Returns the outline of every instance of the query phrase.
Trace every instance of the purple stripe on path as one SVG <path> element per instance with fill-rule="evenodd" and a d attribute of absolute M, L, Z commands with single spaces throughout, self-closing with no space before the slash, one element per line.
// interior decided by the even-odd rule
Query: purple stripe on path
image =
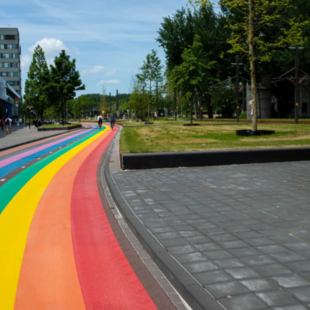
<path fill-rule="evenodd" d="M 85 134 L 85 131 L 72 135 L 69 135 L 68 137 L 58 140 L 36 148 L 26 152 L 14 156 L 0 161 L 0 168 L 1 168 L 16 161 L 26 157 L 40 151 L 57 144 L 73 138 L 81 135 Z M 87 131 L 91 130 L 96 127 L 95 126 L 88 129 L 87 130 Z"/>

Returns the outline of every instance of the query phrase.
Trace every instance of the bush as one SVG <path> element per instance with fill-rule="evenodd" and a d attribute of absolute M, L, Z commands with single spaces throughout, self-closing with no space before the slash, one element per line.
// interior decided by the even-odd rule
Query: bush
<path fill-rule="evenodd" d="M 239 115 L 239 119 L 247 119 L 247 112 L 245 111 L 243 112 Z"/>

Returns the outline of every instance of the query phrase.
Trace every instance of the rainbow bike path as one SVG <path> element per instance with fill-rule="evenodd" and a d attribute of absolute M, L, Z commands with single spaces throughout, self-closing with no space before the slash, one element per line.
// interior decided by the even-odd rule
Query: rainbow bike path
<path fill-rule="evenodd" d="M 116 239 L 105 213 L 99 193 L 97 178 L 97 170 L 101 158 L 116 132 L 105 126 L 100 132 L 95 128 L 79 132 L 13 156 L 0 160 L 0 177 L 12 176 L 0 186 L 0 310 L 20 309 L 24 310 L 45 309 L 103 309 L 107 310 L 122 309 L 152 310 L 157 308 L 134 272 Z M 26 168 L 21 170 L 21 166 Z"/>

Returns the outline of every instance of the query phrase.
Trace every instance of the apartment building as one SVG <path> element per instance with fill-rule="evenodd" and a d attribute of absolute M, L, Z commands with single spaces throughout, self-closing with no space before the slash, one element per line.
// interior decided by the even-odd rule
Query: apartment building
<path fill-rule="evenodd" d="M 20 60 L 21 52 L 18 28 L 0 28 L 0 75 L 3 79 L 7 81 L 10 86 L 19 94 L 21 94 L 21 77 Z"/>
<path fill-rule="evenodd" d="M 0 28 L 0 78 L 1 76 L 0 85 L 0 114 L 3 116 L 18 116 L 18 106 L 17 102 L 22 93 L 21 84 L 21 73 L 20 62 L 21 50 L 20 43 L 19 32 L 18 28 Z"/>

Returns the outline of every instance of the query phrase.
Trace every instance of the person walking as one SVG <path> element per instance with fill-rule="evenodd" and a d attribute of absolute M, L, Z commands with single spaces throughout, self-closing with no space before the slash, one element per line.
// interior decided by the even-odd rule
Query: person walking
<path fill-rule="evenodd" d="M 113 113 L 110 115 L 110 124 L 112 131 L 113 129 L 113 128 L 115 125 L 115 117 Z"/>
<path fill-rule="evenodd" d="M 100 131 L 102 126 L 103 120 L 103 118 L 100 113 L 97 118 L 97 120 L 99 129 Z"/>
<path fill-rule="evenodd" d="M 4 121 L 1 117 L 0 120 L 0 126 L 2 129 L 3 132 L 4 130 Z"/>
<path fill-rule="evenodd" d="M 6 129 L 6 134 L 9 134 L 10 133 L 11 135 L 11 131 L 12 119 L 8 116 L 5 121 Z"/>

